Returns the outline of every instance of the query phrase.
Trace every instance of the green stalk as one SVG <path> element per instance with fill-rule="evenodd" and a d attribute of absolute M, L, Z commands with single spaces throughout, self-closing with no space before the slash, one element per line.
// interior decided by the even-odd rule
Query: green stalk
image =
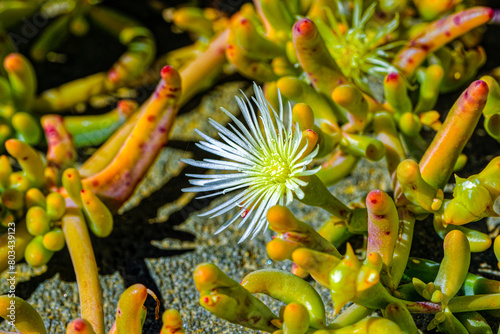
<path fill-rule="evenodd" d="M 91 323 L 94 330 L 97 334 L 104 334 L 105 331 L 102 295 L 97 266 L 91 242 L 85 220 L 80 211 L 74 208 L 69 208 L 62 219 L 62 228 L 66 242 L 72 261 L 76 276 L 79 293 L 81 309 L 81 317 L 85 319 Z"/>

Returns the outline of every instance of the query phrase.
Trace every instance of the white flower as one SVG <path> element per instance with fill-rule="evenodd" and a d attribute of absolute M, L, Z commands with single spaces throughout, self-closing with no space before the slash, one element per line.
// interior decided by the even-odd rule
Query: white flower
<path fill-rule="evenodd" d="M 302 176 L 314 175 L 321 167 L 307 171 L 307 167 L 318 152 L 318 147 L 311 153 L 301 159 L 308 146 L 300 147 L 302 136 L 301 130 L 292 131 L 292 108 L 288 104 L 287 121 L 285 125 L 283 105 L 280 97 L 279 116 L 270 106 L 261 89 L 254 84 L 255 98 L 251 97 L 260 112 L 259 117 L 246 95 L 243 99 L 236 97 L 247 126 L 226 110 L 221 108 L 231 119 L 236 126 L 229 124 L 231 131 L 210 118 L 209 123 L 218 130 L 218 134 L 223 141 L 216 140 L 200 132 L 195 130 L 204 140 L 196 144 L 200 148 L 226 159 L 222 160 L 205 159 L 201 161 L 183 159 L 185 163 L 193 166 L 224 171 L 233 171 L 233 173 L 209 174 L 186 174 L 193 178 L 189 181 L 194 187 L 184 188 L 183 192 L 195 192 L 216 191 L 200 198 L 212 197 L 240 189 L 244 189 L 227 201 L 201 215 L 215 217 L 227 212 L 235 207 L 240 207 L 240 211 L 217 230 L 216 234 L 222 231 L 241 217 L 238 228 L 248 222 L 245 233 L 240 240 L 240 243 L 250 236 L 253 238 L 268 225 L 266 216 L 268 209 L 277 204 L 288 205 L 293 199 L 294 195 L 301 200 L 305 194 L 300 188 L 308 184 L 298 178 Z"/>

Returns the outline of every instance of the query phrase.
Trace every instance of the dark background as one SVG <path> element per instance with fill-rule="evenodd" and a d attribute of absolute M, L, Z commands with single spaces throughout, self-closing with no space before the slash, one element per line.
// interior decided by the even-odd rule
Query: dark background
<path fill-rule="evenodd" d="M 175 200 L 181 193 L 180 189 L 187 186 L 187 179 L 182 175 L 173 179 L 151 196 L 143 200 L 138 208 L 133 209 L 120 216 L 115 216 L 115 228 L 111 236 L 105 239 L 92 238 L 97 261 L 101 274 L 111 274 L 118 271 L 123 278 L 126 287 L 136 283 L 141 283 L 153 290 L 161 299 L 161 295 L 146 267 L 144 259 L 176 255 L 179 251 L 164 251 L 151 246 L 151 240 L 161 240 L 167 237 L 174 237 L 184 240 L 194 240 L 194 235 L 173 230 L 173 226 L 180 224 L 187 218 L 190 212 L 203 208 L 209 202 L 194 200 L 181 211 L 171 216 L 168 222 L 161 224 L 149 224 L 148 220 L 156 217 L 156 210 L 164 204 Z M 125 46 L 93 26 L 85 37 L 72 37 L 57 51 L 67 56 L 65 64 L 45 62 L 40 64 L 34 64 L 38 79 L 39 92 L 81 77 L 109 69 L 112 64 L 125 50 Z M 183 3 L 179 1 L 165 1 L 105 0 L 104 5 L 117 9 L 141 22 L 151 30 L 156 38 L 158 55 L 191 43 L 187 34 L 174 34 L 155 7 L 170 7 Z M 500 155 L 500 144 L 488 136 L 481 135 L 482 123 L 481 119 L 477 131 L 464 150 L 469 159 L 467 166 L 459 175 L 466 176 L 479 172 L 493 156 Z M 40 282 L 60 272 L 62 280 L 74 281 L 75 277 L 67 249 L 57 253 L 50 262 L 48 271 L 28 282 L 19 284 L 16 291 L 19 297 L 27 299 Z M 423 221 L 416 226 L 412 256 L 424 257 L 439 261 L 442 257 L 442 242 L 432 230 L 432 221 Z M 500 65 L 500 26 L 489 26 L 483 44 L 489 59 L 481 72 L 482 73 Z M 244 1 L 235 0 L 231 1 L 201 1 L 202 6 L 211 6 L 230 13 L 238 9 Z M 148 298 L 148 316 L 144 328 L 144 333 L 158 333 L 161 327 L 161 321 L 154 321 L 154 303 Z M 472 255 L 471 271 L 476 272 L 481 263 L 496 263 L 492 250 Z M 18 48 L 25 56 L 37 35 L 45 26 L 34 26 L 35 31 L 32 37 L 18 40 Z M 437 109 L 444 112 L 449 109 L 461 92 L 461 91 L 444 95 L 440 98 Z M 140 102 L 146 98 L 155 86 L 150 86 L 141 91 L 138 98 Z M 189 110 L 199 102 L 201 96 L 197 96 L 179 112 Z M 184 148 L 186 143 L 170 142 L 170 146 Z M 484 221 L 474 224 L 479 229 L 486 232 Z M 23 25 L 11 31 L 22 36 Z M 206 156 L 202 151 L 194 150 L 198 159 Z M 242 79 L 238 74 L 224 80 Z M 90 110 L 91 114 L 110 110 Z M 145 217 L 144 212 L 152 213 L 150 217 Z M 80 152 L 81 158 L 85 158 L 85 152 Z"/>

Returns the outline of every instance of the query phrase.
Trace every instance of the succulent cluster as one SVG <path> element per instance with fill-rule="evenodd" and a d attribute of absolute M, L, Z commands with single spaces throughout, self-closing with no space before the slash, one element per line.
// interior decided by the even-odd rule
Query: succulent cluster
<path fill-rule="evenodd" d="M 194 280 L 201 295 L 200 302 L 203 307 L 217 316 L 239 325 L 274 333 L 354 333 L 364 326 L 371 327 L 363 331 L 417 333 L 417 328 L 412 318 L 411 313 L 436 314 L 427 329 L 437 328 L 445 333 L 466 332 L 473 319 L 477 322 L 473 327 L 490 328 L 478 312 L 499 309 L 494 299 L 499 297 L 498 282 L 475 276 L 475 279 L 488 281 L 492 286 L 479 289 L 464 290 L 472 274 L 468 274 L 471 252 L 483 252 L 490 248 L 492 241 L 488 235 L 462 225 L 488 217 L 496 217 L 493 207 L 500 194 L 500 157 L 494 158 L 479 174 L 463 179 L 458 177 L 452 199 L 445 199 L 443 189 L 455 167 L 461 151 L 479 120 L 488 95 L 488 85 L 479 80 L 472 83 L 459 98 L 418 163 L 411 159 L 402 160 L 396 165 L 394 199 L 380 189 L 371 191 L 361 205 L 346 205 L 332 195 L 316 176 L 301 177 L 303 196 L 294 195 L 303 203 L 324 208 L 332 215 L 318 231 L 306 223 L 298 220 L 286 207 L 278 205 L 267 208 L 267 202 L 252 203 L 252 207 L 266 207 L 268 226 L 277 234 L 267 245 L 267 254 L 275 261 L 292 260 L 296 266 L 292 273 L 269 269 L 252 272 L 238 284 L 211 264 L 202 264 L 194 271 Z M 444 257 L 441 263 L 435 263 L 431 274 L 428 266 L 417 266 L 430 260 L 409 258 L 415 224 L 429 216 L 433 216 L 435 230 L 443 238 Z M 302 277 L 309 275 L 330 291 L 336 314 L 340 314 L 331 324 L 325 324 L 325 305 L 315 290 Z M 343 257 L 336 248 L 354 234 L 363 234 L 366 238 L 365 259 L 361 262 L 349 244 Z M 264 293 L 287 304 L 277 316 L 255 297 L 254 293 Z M 238 169 L 234 156 L 225 156 L 229 161 L 206 161 L 208 168 L 244 171 Z M 384 318 L 368 324 L 365 317 L 379 309 Z M 257 97 L 259 111 L 263 120 L 270 116 L 269 111 Z M 311 145 L 309 140 L 297 145 L 297 150 L 304 150 Z M 256 191 L 261 187 L 259 183 L 253 182 L 245 186 Z M 304 106 L 297 104 L 293 110 L 296 115 Z M 496 237 L 495 250 L 497 257 L 500 237 Z M 304 131 L 297 121 L 294 131 Z M 342 308 L 349 302 L 354 303 L 341 313 Z M 382 110 L 380 117 L 384 120 L 389 119 Z M 276 168 L 276 164 L 270 164 L 268 168 Z M 200 187 L 202 191 L 215 189 Z M 233 199 L 237 201 L 242 197 L 237 195 Z M 229 144 L 228 138 L 220 135 Z M 234 190 L 226 186 L 225 191 Z"/>
<path fill-rule="evenodd" d="M 35 98 L 36 82 L 34 71 L 28 60 L 20 54 L 16 53 L 9 53 L 3 60 L 3 72 L 6 76 L 0 76 L 1 96 L 0 103 L 2 121 L 1 126 L 1 135 L 0 142 L 2 146 L 7 139 L 14 137 L 19 139 L 29 144 L 38 144 L 42 136 L 40 124 L 31 112 Z"/>
<path fill-rule="evenodd" d="M 294 261 L 293 275 L 275 270 L 262 270 L 250 273 L 239 285 L 211 264 L 200 265 L 194 272 L 201 305 L 216 316 L 246 327 L 276 333 L 348 333 L 360 331 L 417 333 L 411 313 L 436 314 L 427 328 L 451 333 L 490 328 L 478 312 L 498 308 L 492 301 L 499 296 L 496 289 L 462 292 L 469 271 L 470 253 L 486 251 L 493 244 L 489 235 L 462 225 L 497 215 L 493 208 L 498 196 L 499 158 L 494 158 L 479 174 L 463 179 L 457 177 L 452 199 L 445 199 L 443 189 L 453 172 L 463 166 L 466 158 L 461 153 L 483 112 L 488 133 L 493 134 L 490 114 L 493 107 L 498 83 L 492 76 L 484 76 L 465 90 L 442 122 L 434 109 L 439 93 L 454 90 L 471 80 L 485 60 L 476 30 L 493 18 L 494 10 L 486 7 L 456 8 L 448 7 L 431 14 L 427 9 L 438 4 L 415 4 L 422 17 L 406 5 L 390 6 L 386 3 L 320 1 L 307 5 L 288 2 L 255 1 L 255 7 L 247 3 L 231 20 L 226 56 L 239 72 L 252 79 L 264 83 L 265 101 L 258 88 L 254 88 L 256 109 L 240 104 L 248 128 L 236 120 L 231 132 L 213 123 L 224 143 L 205 136 L 200 147 L 226 160 L 185 161 L 196 166 L 229 172 L 225 174 L 196 175 L 187 191 L 217 191 L 212 196 L 242 189 L 238 194 L 203 215 L 218 215 L 237 205 L 242 208 L 219 231 L 241 218 L 240 226 L 250 221 L 243 239 L 266 225 L 277 234 L 267 245 L 268 256 L 275 261 Z M 394 198 L 379 190 L 370 191 L 363 203 L 344 204 L 330 193 L 325 186 L 334 184 L 350 173 L 362 157 L 374 161 L 385 158 L 392 179 Z M 444 240 L 444 258 L 431 276 L 405 273 L 408 262 L 429 261 L 409 258 L 415 222 L 433 216 L 435 230 Z M 285 198 L 283 191 L 266 192 L 271 182 L 282 185 L 291 195 L 305 204 L 324 208 L 331 216 L 318 231 L 298 220 L 284 206 L 272 206 Z M 279 161 L 295 161 L 295 152 L 311 152 L 315 147 L 314 161 L 304 167 L 311 172 L 298 178 L 302 181 L 299 191 Z M 328 326 L 325 322 L 325 307 L 316 292 L 301 278 L 310 275 L 331 292 L 337 318 Z M 361 262 L 348 244 L 344 257 L 336 250 L 353 234 L 366 235 L 365 262 Z M 255 297 L 254 293 L 264 293 L 287 304 L 277 316 Z M 265 151 L 271 144 L 284 148 L 296 135 L 304 139 L 291 150 L 273 149 L 280 160 L 268 159 Z M 424 126 L 438 132 L 430 145 L 420 136 Z M 293 131 L 286 137 L 280 136 L 280 126 L 287 121 L 293 123 Z M 259 224 L 246 216 L 252 214 L 263 216 L 266 211 L 268 220 Z M 378 309 L 385 319 L 363 319 Z M 291 101 L 289 118 L 283 115 L 283 105 Z M 270 172 L 273 181 L 260 174 L 261 170 Z M 354 303 L 346 310 L 339 313 L 348 302 Z M 434 21 L 442 13 L 450 14 Z M 320 163 L 321 170 L 314 169 Z"/>
<path fill-rule="evenodd" d="M 8 229 L 15 225 L 15 262 L 24 259 L 33 267 L 47 264 L 55 252 L 67 246 L 77 278 L 82 317 L 69 323 L 65 333 L 105 333 L 103 303 L 97 267 L 88 230 L 98 237 L 107 237 L 113 230 L 113 215 L 132 194 L 167 141 L 178 110 L 197 93 L 212 86 L 224 74 L 233 70 L 264 86 L 254 85 L 254 99 L 237 98 L 243 120 L 225 111 L 232 122 L 227 128 L 213 120 L 205 120 L 217 130 L 220 140 L 196 131 L 204 139 L 197 146 L 223 159 L 183 160 L 185 164 L 216 171 L 193 175 L 188 192 L 211 192 L 203 198 L 239 191 L 236 195 L 203 215 L 219 216 L 238 206 L 239 210 L 218 232 L 239 220 L 239 226 L 248 225 L 240 241 L 257 236 L 268 228 L 276 233 L 266 248 L 271 260 L 294 262 L 292 273 L 273 269 L 256 270 L 237 283 L 212 264 L 201 264 L 193 271 L 202 306 L 216 316 L 239 325 L 276 334 L 379 333 L 419 333 L 413 314 L 434 314 L 427 328 L 449 333 L 493 333 L 482 312 L 498 317 L 500 282 L 469 273 L 471 252 L 494 252 L 500 264 L 500 240 L 470 227 L 469 223 L 498 215 L 494 208 L 500 194 L 500 157 L 495 157 L 477 174 L 457 179 L 453 193 L 445 197 L 445 187 L 453 173 L 467 162 L 462 152 L 483 114 L 485 131 L 500 143 L 500 100 L 499 69 L 473 82 L 487 55 L 480 44 L 485 25 L 499 22 L 500 10 L 475 5 L 474 1 L 388 0 L 372 1 L 350 0 L 277 1 L 259 0 L 246 4 L 230 18 L 216 9 L 188 7 L 166 10 L 164 15 L 178 31 L 188 31 L 196 42 L 157 58 L 161 71 L 148 71 L 156 56 L 153 34 L 138 22 L 93 0 L 12 0 L 0 2 L 0 109 L 0 142 L 9 155 L 0 156 L 0 230 L 0 270 L 12 266 Z M 71 35 L 84 35 L 92 24 L 106 31 L 128 48 L 109 70 L 72 81 L 37 95 L 35 73 L 28 59 L 16 51 L 5 31 L 36 10 L 53 19 L 31 48 L 31 58 L 38 63 L 55 56 L 54 51 Z M 343 203 L 327 189 L 350 174 L 362 158 L 371 161 L 385 160 L 392 183 L 392 194 L 374 189 L 356 203 Z M 146 314 L 145 301 L 149 293 L 159 304 L 157 296 L 140 283 L 127 288 L 118 302 L 115 323 L 109 333 L 141 334 Z M 67 111 L 99 95 L 158 79 L 155 91 L 141 106 L 130 100 L 119 100 L 115 109 L 100 115 L 66 115 Z M 440 263 L 410 256 L 415 225 L 426 219 L 433 221 L 435 231 L 443 240 L 444 257 Z M 38 313 L 21 298 L 0 295 L 0 316 L 8 319 L 11 303 L 18 310 L 15 325 L 20 332 L 47 332 Z M 294 200 L 326 210 L 330 216 L 318 230 L 296 218 L 286 206 Z M 468 85 L 445 117 L 434 110 L 439 94 L 460 89 Z M 305 278 L 309 275 L 331 293 L 336 318 L 329 324 L 323 299 Z M 185 333 L 178 311 L 168 309 L 163 315 L 162 333 Z M 358 257 L 348 242 L 344 256 L 338 250 L 352 235 L 362 235 L 365 242 Z M 253 294 L 263 293 L 286 304 L 277 315 Z M 82 164 L 77 164 L 77 147 L 102 145 Z M 437 131 L 430 145 L 424 138 L 423 132 Z M 35 150 L 44 146 L 43 134 L 47 143 L 46 155 Z"/>
<path fill-rule="evenodd" d="M 27 58 L 16 52 L 9 38 L 1 39 L 12 53 L 2 54 L 5 71 L 2 71 L 2 125 L 5 130 L 1 141 L 10 156 L 0 156 L 2 226 L 1 269 L 14 268 L 10 255 L 15 253 L 15 262 L 23 259 L 34 268 L 47 264 L 55 252 L 68 246 L 79 285 L 83 319 L 93 325 L 86 325 L 80 320 L 70 326 L 75 332 L 102 333 L 104 329 L 101 288 L 98 278 L 98 271 L 88 230 L 99 237 L 107 237 L 113 230 L 113 213 L 128 199 L 166 142 L 177 111 L 180 94 L 180 80 L 178 72 L 168 65 L 161 70 L 162 78 L 151 98 L 140 107 L 133 100 L 120 100 L 114 110 L 100 115 L 62 116 L 49 113 L 63 112 L 78 103 L 85 102 L 97 94 L 118 89 L 127 81 L 138 76 L 151 63 L 154 53 L 154 43 L 148 30 L 120 14 L 84 1 L 77 1 L 71 11 L 63 13 L 47 27 L 33 47 L 32 58 L 36 61 L 41 61 L 62 42 L 61 34 L 66 33 L 68 25 L 75 26 L 88 16 L 121 39 L 130 48 L 107 73 L 101 73 L 66 84 L 61 87 L 42 93 L 37 99 L 35 73 Z M 43 322 L 37 320 L 34 309 L 22 313 L 29 305 L 17 298 L 16 305 L 20 315 L 14 325 L 18 330 L 39 333 L 45 332 Z M 28 7 L 45 12 L 52 3 L 13 1 L 0 7 L 3 16 L 19 14 L 18 20 L 28 15 Z M 143 297 L 126 301 L 120 314 L 134 313 L 136 325 L 142 328 L 142 306 L 147 294 L 142 295 L 146 288 L 142 286 L 123 294 Z M 77 147 L 94 146 L 105 142 L 114 133 L 113 139 L 81 166 L 77 166 Z M 165 315 L 165 332 L 180 333 L 182 327 L 174 311 Z M 41 146 L 44 133 L 47 145 L 47 152 L 44 156 L 31 145 Z M 9 297 L 2 303 L 2 315 L 8 315 Z M 9 229 L 15 232 L 15 245 L 10 243 Z M 15 22 L 1 20 L 6 28 Z M 131 319 L 119 322 L 126 328 Z M 123 125 L 121 132 L 114 132 Z"/>
<path fill-rule="evenodd" d="M 159 300 L 153 292 L 141 284 L 134 284 L 124 291 L 118 302 L 116 314 L 116 319 L 108 334 L 129 333 L 141 333 L 146 313 L 146 309 L 143 305 L 148 295 L 150 295 L 157 301 L 156 318 L 158 319 Z M 14 305 L 18 317 L 15 322 L 16 329 L 24 333 L 29 333 L 46 334 L 47 332 L 42 319 L 36 310 L 25 301 L 18 297 L 11 298 L 7 294 L 0 296 L 0 316 L 6 318 L 9 313 L 9 306 Z M 169 309 L 164 312 L 162 316 L 163 324 L 160 334 L 185 334 L 179 312 L 173 309 Z M 83 318 L 79 318 L 72 321 L 67 325 L 66 334 L 96 334 L 95 325 Z"/>

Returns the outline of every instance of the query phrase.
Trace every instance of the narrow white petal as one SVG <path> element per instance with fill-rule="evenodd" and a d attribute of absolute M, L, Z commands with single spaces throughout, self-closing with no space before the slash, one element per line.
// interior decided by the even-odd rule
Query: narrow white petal
<path fill-rule="evenodd" d="M 202 181 L 200 180 L 190 180 L 190 183 L 194 185 L 202 186 L 207 187 L 220 187 L 220 189 L 222 189 L 232 187 L 236 185 L 242 184 L 246 184 L 250 182 L 249 178 L 245 177 L 242 177 L 234 179 L 212 180 L 202 180 L 205 182 L 194 182 L 197 181 Z"/>
<path fill-rule="evenodd" d="M 189 182 L 191 185 L 198 186 L 203 186 L 208 182 L 212 181 L 214 180 L 197 179 L 193 179 L 189 180 Z"/>
<path fill-rule="evenodd" d="M 206 215 L 214 213 L 215 214 L 209 218 L 212 218 L 218 216 L 224 213 L 237 206 L 241 206 L 235 201 L 245 203 L 242 207 L 243 209 L 239 213 L 239 215 L 247 209 L 253 204 L 255 199 L 263 190 L 257 189 L 252 190 L 248 188 L 244 191 L 238 194 L 235 199 L 231 199 L 230 203 L 234 204 L 230 207 L 228 206 L 226 207 L 222 204 L 206 213 L 202 215 Z M 233 223 L 236 220 L 232 220 Z M 225 202 L 228 203 L 230 202 Z"/>
<path fill-rule="evenodd" d="M 181 189 L 185 192 L 204 192 L 213 191 L 217 190 L 224 189 L 223 193 L 227 193 L 231 191 L 245 187 L 246 187 L 252 184 L 252 182 L 238 182 L 237 185 L 232 187 L 228 188 L 223 184 L 221 186 L 221 184 L 213 186 L 198 186 L 186 188 Z"/>
<path fill-rule="evenodd" d="M 319 166 L 313 169 L 304 171 L 298 174 L 298 176 L 307 176 L 316 174 L 317 172 L 321 170 L 321 168 L 323 167 Z"/>
<path fill-rule="evenodd" d="M 201 214 L 199 215 L 201 216 L 208 216 L 223 210 L 227 207 L 232 208 L 237 205 L 235 203 L 237 202 L 248 193 L 248 190 L 244 190 L 239 193 L 233 197 L 229 200 L 221 204 L 216 207 L 205 212 Z M 229 211 L 227 210 L 222 213 Z"/>
<path fill-rule="evenodd" d="M 234 124 L 229 124 L 229 126 L 236 135 L 242 140 L 246 142 L 251 146 L 250 150 L 254 152 L 257 151 L 257 153 L 260 149 L 260 144 L 253 138 L 251 134 L 246 131 L 247 133 L 246 135 L 242 134 L 235 126 L 232 125 Z M 242 124 L 241 121 L 240 124 Z"/>
<path fill-rule="evenodd" d="M 226 115 L 231 118 L 232 122 L 233 121 L 243 134 L 242 134 L 231 124 L 229 124 L 229 126 L 243 141 L 247 140 L 251 143 L 253 147 L 257 149 L 260 145 L 255 139 L 252 134 L 248 131 L 248 128 L 243 125 L 243 123 L 225 109 L 221 108 Z"/>
<path fill-rule="evenodd" d="M 244 211 L 244 209 L 242 209 L 229 220 L 226 222 L 213 233 L 216 235 L 223 231 L 224 230 L 229 226 L 235 222 L 241 215 Z"/>
<path fill-rule="evenodd" d="M 287 187 L 286 192 L 286 204 L 284 205 L 289 205 L 293 200 L 293 193 L 290 188 Z"/>
<path fill-rule="evenodd" d="M 192 159 L 181 159 L 182 162 L 192 166 L 197 167 L 209 169 L 224 170 L 233 170 L 236 168 L 221 164 L 219 160 L 214 160 L 214 162 L 201 161 L 197 161 Z"/>
<path fill-rule="evenodd" d="M 307 185 L 308 183 L 299 179 L 300 178 L 295 178 L 291 181 L 294 183 L 300 185 L 298 186 L 302 186 L 302 187 Z"/>
<path fill-rule="evenodd" d="M 310 154 L 306 156 L 303 160 L 312 161 L 312 160 L 317 154 L 319 150 L 319 145 L 316 145 L 316 147 Z"/>
<path fill-rule="evenodd" d="M 281 120 L 285 119 L 282 117 L 284 116 L 283 113 L 284 110 L 283 105 L 283 101 L 281 97 L 281 94 L 279 89 L 278 87 L 277 92 L 279 103 L 279 119 Z"/>
<path fill-rule="evenodd" d="M 241 173 L 230 173 L 232 174 L 227 173 L 225 174 L 184 174 L 188 177 L 201 178 L 214 179 L 212 178 L 224 179 L 228 179 L 237 177 L 241 177 Z"/>
<path fill-rule="evenodd" d="M 205 195 L 201 196 L 197 196 L 194 198 L 198 199 L 201 199 L 213 197 L 223 194 L 224 194 L 224 191 L 220 191 L 218 192 L 212 193 Z"/>
<path fill-rule="evenodd" d="M 237 130 L 234 131 L 235 133 L 232 132 L 215 121 L 209 119 L 210 124 L 217 130 L 219 131 L 219 136 L 225 140 L 225 141 L 235 149 L 242 151 L 248 150 L 253 148 L 252 144 L 247 140 L 243 140 L 236 135 Z M 242 138 L 246 139 L 243 135 Z"/>
<path fill-rule="evenodd" d="M 249 111 L 247 106 L 243 100 L 239 98 L 236 98 L 239 106 L 242 112 L 244 118 L 249 128 L 253 138 L 259 143 L 259 147 L 262 144 L 263 140 L 262 136 L 258 127 L 258 122 L 256 126 L 253 120 L 253 117 L 255 117 L 255 113 L 251 104 L 248 100 L 248 99 L 244 94 L 244 98 L 248 101 L 251 112 Z"/>
<path fill-rule="evenodd" d="M 233 145 L 238 153 L 243 155 L 246 158 L 250 160 L 255 159 L 256 159 L 256 157 L 254 153 L 256 151 L 253 146 L 252 147 L 249 143 L 248 146 L 241 145 L 243 146 L 238 146 L 238 145 L 234 143 L 222 133 L 219 133 L 219 136 L 230 145 Z"/>
<path fill-rule="evenodd" d="M 254 228 L 254 232 L 251 238 L 252 239 L 261 231 L 263 227 L 267 227 L 267 211 L 272 207 L 278 203 L 280 196 L 279 196 L 275 193 L 274 193 L 268 202 L 263 211 L 263 214 L 260 219 L 258 225 Z"/>
<path fill-rule="evenodd" d="M 292 116 L 292 106 L 290 102 L 288 104 L 288 133 L 291 134 L 292 132 L 293 123 Z M 296 126 L 297 129 L 300 127 Z"/>
<path fill-rule="evenodd" d="M 254 182 L 251 180 L 250 180 L 244 184 L 234 187 L 225 189 L 224 192 L 224 193 L 228 193 L 234 190 L 238 189 L 242 187 L 251 187 L 256 188 L 258 187 L 254 187 Z"/>
<path fill-rule="evenodd" d="M 225 144 L 222 142 L 212 138 L 209 136 L 196 129 L 194 131 L 201 137 L 209 143 L 224 150 L 231 151 L 235 150 L 234 149 L 226 144 Z"/>
<path fill-rule="evenodd" d="M 240 157 L 249 158 L 245 156 L 248 156 L 247 151 L 246 151 L 240 148 L 239 150 L 235 149 L 230 146 L 220 142 L 217 144 L 207 142 L 203 141 L 198 142 L 200 143 L 196 143 L 197 146 L 202 149 L 221 156 L 223 156 L 217 152 L 220 152 L 232 154 L 237 156 Z"/>
<path fill-rule="evenodd" d="M 306 150 L 307 148 L 307 143 L 295 156 L 295 157 L 291 162 L 291 163 L 294 167 L 296 166 L 295 163 L 302 155 Z"/>
<path fill-rule="evenodd" d="M 204 159 L 204 162 L 210 163 L 217 164 L 217 166 L 226 166 L 228 170 L 243 170 L 247 169 L 251 167 L 251 165 L 229 161 L 224 160 Z M 222 170 L 224 168 L 218 168 Z M 217 168 L 212 168 L 215 169 Z"/>
<path fill-rule="evenodd" d="M 299 129 L 298 131 L 295 131 L 294 136 L 293 134 L 291 145 L 290 144 L 291 149 L 289 152 L 289 157 L 293 157 L 295 156 L 298 149 L 299 148 L 302 137 L 302 133 Z"/>
<path fill-rule="evenodd" d="M 298 199 L 303 199 L 305 194 L 304 193 L 299 186 L 295 191 L 295 193 Z"/>
<path fill-rule="evenodd" d="M 203 143 L 196 143 L 195 145 L 200 148 L 206 151 L 227 159 L 233 160 L 239 162 L 247 164 L 253 164 L 253 161 L 251 161 L 243 157 L 241 153 L 239 154 L 235 153 L 231 153 L 227 151 L 221 149 L 221 148 L 211 144 L 201 142 Z"/>
<path fill-rule="evenodd" d="M 272 203 L 271 207 L 272 206 L 275 205 L 277 200 L 275 196 L 272 192 L 266 192 L 263 197 L 260 204 L 258 209 L 255 213 L 252 220 L 249 224 L 244 234 L 240 239 L 239 243 L 243 241 L 248 238 L 251 233 L 259 232 L 260 228 L 263 224 L 260 224 L 261 221 L 267 219 L 266 216 L 267 210 L 270 206 L 269 204 Z"/>

